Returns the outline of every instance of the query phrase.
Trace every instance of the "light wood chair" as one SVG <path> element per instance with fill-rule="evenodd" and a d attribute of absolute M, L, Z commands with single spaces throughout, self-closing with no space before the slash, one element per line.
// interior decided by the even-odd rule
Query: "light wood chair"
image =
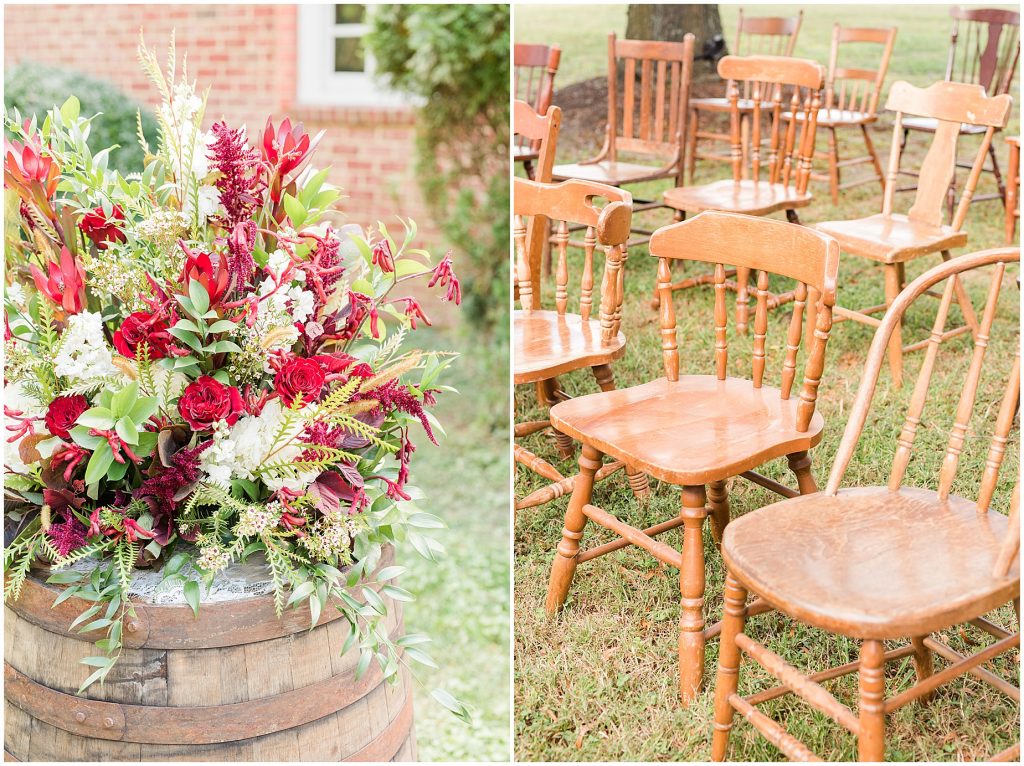
<path fill-rule="evenodd" d="M 991 96 L 1010 93 L 1020 56 L 1019 12 L 992 8 L 969 8 L 954 6 L 949 9 L 953 21 L 945 81 L 978 84 Z M 996 199 L 1005 200 L 1005 189 L 994 147 L 989 143 L 990 167 L 983 170 L 993 174 L 999 194 L 978 195 L 971 197 L 972 202 Z M 905 145 L 910 132 L 935 133 L 936 121 L 930 117 L 916 116 L 904 120 L 902 141 Z M 947 197 L 948 214 L 952 219 L 955 201 L 956 177 L 954 173 Z M 983 127 L 966 122 L 960 128 L 960 135 L 977 135 L 985 132 Z M 969 168 L 973 165 L 957 163 L 957 167 Z M 899 191 L 912 190 L 917 187 L 908 187 Z M 903 174 L 917 176 L 912 171 Z"/>
<path fill-rule="evenodd" d="M 556 165 L 553 171 L 554 180 L 578 179 L 602 183 L 617 187 L 661 179 L 671 179 L 678 185 L 682 184 L 686 118 L 693 67 L 693 34 L 685 35 L 682 42 L 619 40 L 613 32 L 608 39 L 608 114 L 604 146 L 596 157 L 577 163 Z M 660 201 L 634 200 L 633 213 L 664 207 Z M 645 244 L 651 234 L 649 230 L 633 229 L 640 237 L 630 239 L 628 246 Z M 619 105 L 618 76 L 620 64 L 623 72 L 621 110 Z M 622 153 L 643 161 L 637 162 L 620 160 Z"/>
<path fill-rule="evenodd" d="M 726 56 L 718 62 L 718 74 L 729 82 L 728 98 L 732 147 L 732 178 L 702 185 L 677 187 L 663 194 L 665 204 L 677 211 L 677 219 L 685 218 L 686 214 L 713 210 L 761 216 L 784 210 L 790 222 L 799 223 L 797 210 L 810 204 L 813 197 L 808 190 L 825 69 L 814 61 L 786 57 L 753 55 L 748 57 Z M 727 282 L 727 287 L 737 292 L 736 315 L 737 332 L 746 333 L 749 313 L 748 271 L 742 267 L 726 275 L 736 280 Z M 752 94 L 749 178 L 743 160 L 741 91 Z M 674 282 L 672 290 L 712 284 L 714 275 L 706 274 Z M 769 295 L 769 309 L 792 301 L 793 294 Z M 762 117 L 768 116 L 767 147 L 762 142 Z M 784 120 L 785 109 L 798 119 Z M 657 308 L 661 293 L 657 289 L 653 305 Z M 762 148 L 768 151 L 762 159 Z"/>
<path fill-rule="evenodd" d="M 522 309 L 513 312 L 513 372 L 515 385 L 535 384 L 539 401 L 545 408 L 569 398 L 558 384 L 557 376 L 590 367 L 602 392 L 615 390 L 611 364 L 625 353 L 626 340 L 620 329 L 627 242 L 631 224 L 631 196 L 627 191 L 592 182 L 573 180 L 557 184 L 545 184 L 514 178 L 514 237 L 517 256 L 516 275 Z M 539 216 L 554 224 L 558 255 L 553 311 L 542 309 L 533 274 L 540 257 L 529 252 L 529 247 L 537 248 L 538 241 L 527 237 L 526 217 L 536 220 Z M 562 495 L 572 488 L 575 477 L 564 477 L 555 467 L 518 443 L 514 445 L 514 460 L 521 465 L 553 482 L 516 503 L 516 510 L 540 505 Z M 575 313 L 569 311 L 568 239 L 570 223 L 585 226 L 583 264 Z M 594 258 L 598 244 L 606 251 L 598 304 L 598 318 L 593 318 L 595 269 Z M 515 424 L 515 437 L 520 439 L 548 428 L 553 424 L 547 419 Z M 627 467 L 628 480 L 635 495 L 642 498 L 649 492 L 646 476 Z M 563 458 L 572 455 L 572 439 L 556 429 L 556 443 Z M 602 479 L 624 466 L 621 462 L 602 473 Z M 604 208 L 597 205 L 598 198 L 608 201 Z"/>
<path fill-rule="evenodd" d="M 564 532 L 553 561 L 546 606 L 553 615 L 565 601 L 577 564 L 632 544 L 644 548 L 662 562 L 680 569 L 681 608 L 679 641 L 680 691 L 684 705 L 692 700 L 703 680 L 705 642 L 718 634 L 718 626 L 706 627 L 704 612 L 705 574 L 703 521 L 710 516 L 712 535 L 718 541 L 730 515 L 726 480 L 739 475 L 789 498 L 798 492 L 753 471 L 772 459 L 786 457 L 802 494 L 817 492 L 808 451 L 821 440 L 824 421 L 814 410 L 829 336 L 839 255 L 835 240 L 805 227 L 774 220 L 709 211 L 690 220 L 658 229 L 650 241 L 651 254 L 659 259 L 658 282 L 663 295 L 660 321 L 665 377 L 637 386 L 562 402 L 551 408 L 551 422 L 558 430 L 583 444 L 579 471 L 565 517 Z M 680 375 L 675 316 L 671 301 L 670 262 L 675 258 L 715 263 L 714 375 Z M 601 464 L 603 454 L 660 480 L 682 487 L 680 516 L 644 530 L 634 528 L 612 513 L 590 504 L 594 481 L 608 467 Z M 750 377 L 729 376 L 725 281 L 726 265 L 759 271 Z M 797 282 L 778 389 L 765 383 L 769 271 Z M 815 336 L 807 351 L 802 385 L 795 382 L 804 308 L 811 285 L 819 297 Z M 623 539 L 582 551 L 580 544 L 588 518 L 618 534 Z M 682 553 L 654 537 L 679 525 L 684 527 Z"/>
<path fill-rule="evenodd" d="M 550 183 L 561 120 L 561 109 L 556 106 L 549 106 L 546 113 L 542 117 L 529 103 L 516 99 L 513 105 L 513 131 L 514 139 L 532 147 L 535 152 L 536 166 L 533 170 L 533 180 L 543 183 Z M 541 247 L 533 247 L 529 243 L 545 243 L 548 223 L 545 216 L 538 215 L 531 217 L 527 237 L 527 250 L 530 258 L 535 258 L 536 262 L 531 261 L 530 271 L 534 296 L 540 294 L 541 258 Z M 519 280 L 514 276 L 514 301 L 519 299 Z"/>
<path fill-rule="evenodd" d="M 748 17 L 741 7 L 738 11 L 737 30 L 731 53 L 737 56 L 761 55 L 792 56 L 802 23 L 803 13 L 802 9 L 795 17 Z M 687 139 L 688 143 L 687 161 L 689 182 L 692 184 L 697 158 L 733 162 L 734 154 L 700 153 L 698 141 L 702 140 L 733 145 L 732 134 L 700 130 L 701 115 L 727 114 L 733 110 L 728 96 L 730 84 L 726 83 L 726 97 L 691 99 Z M 740 107 L 743 118 L 741 125 L 745 139 L 749 137 L 750 126 L 754 103 L 752 84 L 746 83 L 742 89 Z M 748 141 L 743 140 L 744 161 L 746 157 Z"/>
<path fill-rule="evenodd" d="M 1009 151 L 1009 158 L 1008 175 L 1006 187 L 1005 220 L 1006 244 L 1013 244 L 1016 232 L 1016 223 L 1020 216 L 1019 209 L 1020 165 L 1020 136 L 1006 138 Z"/>
<path fill-rule="evenodd" d="M 542 115 L 547 114 L 552 101 L 554 88 L 553 83 L 559 66 L 561 50 L 558 46 L 550 46 L 539 44 L 515 43 L 513 53 L 514 99 L 524 101 L 531 106 L 536 113 Z M 516 162 L 523 162 L 528 179 L 549 182 L 551 177 L 536 177 L 532 164 L 538 160 L 540 146 L 536 140 L 532 140 L 520 134 L 513 145 L 513 157 Z"/>
<path fill-rule="evenodd" d="M 894 84 L 885 107 L 895 112 L 893 137 L 881 214 L 860 219 L 817 223 L 816 228 L 837 238 L 844 251 L 880 263 L 884 272 L 885 300 L 882 304 L 859 310 L 835 306 L 836 322 L 851 320 L 877 327 L 881 321 L 872 315 L 887 310 L 904 285 L 904 264 L 913 259 L 938 252 L 946 260 L 952 257 L 950 251 L 966 244 L 968 236 L 963 227 L 978 180 L 995 131 L 1006 124 L 1012 103 L 1008 95 L 989 97 L 981 86 L 940 81 L 923 90 L 901 81 Z M 925 116 L 936 121 L 934 138 L 920 169 L 920 182 L 913 204 L 906 215 L 892 212 L 901 153 L 900 134 L 907 115 Z M 982 140 L 951 224 L 943 225 L 943 202 L 955 171 L 957 139 L 963 122 L 983 128 Z M 902 383 L 902 359 L 904 353 L 926 347 L 925 341 L 903 346 L 901 329 L 897 326 L 890 337 L 889 362 L 894 384 L 898 388 Z M 964 326 L 947 331 L 947 337 L 969 331 L 977 333 L 978 325 L 974 310 L 964 289 L 958 284 L 957 299 L 966 322 Z"/>
<path fill-rule="evenodd" d="M 868 128 L 877 121 L 878 104 L 897 32 L 896 28 L 860 28 L 844 27 L 836 23 L 833 30 L 824 108 L 818 113 L 818 129 L 826 129 L 828 137 L 828 151 L 814 156 L 827 159 L 828 170 L 827 174 L 811 173 L 812 180 L 828 182 L 833 205 L 838 204 L 840 190 L 876 181 L 884 187 L 884 174 Z M 869 46 L 882 46 L 881 55 L 877 68 L 839 66 L 840 50 L 848 53 L 851 47 Z M 868 154 L 839 160 L 837 130 L 859 128 Z M 845 182 L 841 180 L 841 170 L 862 164 L 871 164 L 874 172 Z"/>
<path fill-rule="evenodd" d="M 735 711 L 741 714 L 792 760 L 820 760 L 816 754 L 756 707 L 763 702 L 792 692 L 857 736 L 859 760 L 880 762 L 885 756 L 885 716 L 916 699 L 925 700 L 939 685 L 968 672 L 1019 701 L 1020 689 L 981 667 L 984 662 L 1019 646 L 1019 633 L 1007 631 L 984 618 L 987 613 L 1013 600 L 1019 616 L 1019 477 L 1007 516 L 990 510 L 1020 391 L 1020 355 L 1016 354 L 1008 380 L 979 384 L 1006 264 L 1019 262 L 1019 249 L 1008 248 L 965 255 L 931 269 L 909 285 L 892 304 L 873 338 L 862 381 L 824 492 L 783 501 L 735 519 L 725 530 L 721 550 L 727 566 L 725 611 L 719 655 L 712 758 L 724 760 Z M 945 282 L 922 367 L 897 444 L 887 486 L 840 488 L 867 419 L 890 337 L 914 300 Z M 929 383 L 937 364 L 945 321 L 955 293 L 955 276 L 980 267 L 991 267 L 992 275 L 980 330 L 951 426 L 934 423 L 942 414 L 924 416 Z M 813 627 L 861 641 L 859 661 L 807 676 L 754 638 L 745 623 L 748 615 L 773 610 Z M 919 429 L 950 433 L 935 490 L 904 485 L 912 453 L 919 459 L 923 448 L 913 445 Z M 952 492 L 970 423 L 971 441 L 990 423 L 994 432 L 981 471 L 977 501 L 972 502 Z M 967 658 L 932 635 L 968 622 L 994 637 L 996 641 Z M 737 695 L 741 651 L 783 684 L 746 698 Z M 910 688 L 885 698 L 884 662 L 912 656 L 918 681 Z M 859 704 L 856 713 L 826 690 L 820 682 L 859 672 Z M 979 390 L 1002 391 L 1001 402 L 992 403 L 991 414 L 971 419 Z M 998 761 L 1019 759 L 1019 743 L 991 758 Z M 937 673 L 933 666 L 933 652 L 951 663 Z M 903 639 L 910 643 L 887 651 L 882 642 Z M 1003 326 L 1018 336 L 1016 316 Z M 758 598 L 747 606 L 748 592 Z"/>

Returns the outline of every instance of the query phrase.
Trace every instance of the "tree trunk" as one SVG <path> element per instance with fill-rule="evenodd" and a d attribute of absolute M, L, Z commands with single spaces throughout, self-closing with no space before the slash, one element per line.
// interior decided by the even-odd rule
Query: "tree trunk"
<path fill-rule="evenodd" d="M 710 64 L 695 66 L 695 75 L 702 76 L 714 71 L 715 61 L 726 52 L 718 4 L 630 4 L 628 8 L 626 38 L 632 39 L 680 41 L 687 32 L 695 35 L 694 56 L 699 59 L 710 60 Z"/>

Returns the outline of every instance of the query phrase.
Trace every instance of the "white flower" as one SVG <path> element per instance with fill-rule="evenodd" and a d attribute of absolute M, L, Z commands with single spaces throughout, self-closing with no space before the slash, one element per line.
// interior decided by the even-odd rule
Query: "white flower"
<path fill-rule="evenodd" d="M 198 209 L 201 220 L 204 220 L 217 213 L 220 207 L 220 203 L 219 194 L 216 188 L 211 186 L 201 185 L 197 189 L 198 205 Z M 193 213 L 193 196 L 190 192 L 182 209 L 187 213 Z"/>
<path fill-rule="evenodd" d="M 60 349 L 54 359 L 54 370 L 58 376 L 71 378 L 75 382 L 87 382 L 106 377 L 116 377 L 122 374 L 112 363 L 112 352 L 104 337 L 101 315 L 97 313 L 83 312 L 69 317 L 67 328 L 61 337 Z"/>
<path fill-rule="evenodd" d="M 291 314 L 295 322 L 304 323 L 314 311 L 314 294 L 310 291 L 304 290 L 299 287 L 293 287 L 287 293 L 288 297 L 292 302 Z"/>
<path fill-rule="evenodd" d="M 277 278 L 279 279 L 286 269 L 291 263 L 291 257 L 282 249 L 275 249 L 268 257 L 267 270 Z"/>
<path fill-rule="evenodd" d="M 24 308 L 26 300 L 26 294 L 22 284 L 15 282 L 6 286 L 6 297 L 16 306 L 20 308 Z"/>

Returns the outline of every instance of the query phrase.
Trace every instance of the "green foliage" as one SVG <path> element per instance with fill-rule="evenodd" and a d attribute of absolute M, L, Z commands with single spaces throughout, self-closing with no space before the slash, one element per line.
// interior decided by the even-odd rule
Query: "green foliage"
<path fill-rule="evenodd" d="M 425 100 L 419 116 L 417 173 L 425 196 L 439 220 L 444 235 L 458 248 L 468 310 L 472 316 L 502 328 L 507 315 L 509 219 L 508 149 L 509 143 L 509 9 L 507 5 L 408 5 L 382 6 L 373 16 L 373 30 L 366 40 L 377 61 L 378 71 L 389 77 L 391 86 Z"/>
<path fill-rule="evenodd" d="M 110 165 L 125 174 L 142 167 L 143 153 L 136 136 L 137 118 L 139 113 L 143 129 L 148 133 L 156 131 L 156 122 L 152 113 L 127 97 L 110 83 L 70 70 L 32 62 L 23 62 L 7 69 L 4 79 L 5 105 L 8 109 L 17 108 L 25 119 L 34 115 L 42 122 L 46 111 L 63 103 L 69 93 L 74 93 L 81 103 L 82 114 L 103 114 L 92 123 L 91 142 L 94 146 L 106 147 L 116 144 L 120 147 L 112 151 Z"/>

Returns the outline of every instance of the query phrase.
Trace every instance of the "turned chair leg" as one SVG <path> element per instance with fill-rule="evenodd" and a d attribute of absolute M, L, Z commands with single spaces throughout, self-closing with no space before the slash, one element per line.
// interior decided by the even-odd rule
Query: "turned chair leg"
<path fill-rule="evenodd" d="M 877 179 L 880 183 L 884 193 L 885 183 L 885 179 L 880 162 L 872 141 L 870 137 L 869 130 L 867 125 L 861 125 L 861 130 Z"/>
<path fill-rule="evenodd" d="M 697 695 L 703 679 L 705 644 L 704 627 L 705 564 L 703 538 L 703 523 L 707 513 L 705 488 L 701 486 L 687 486 L 682 488 L 682 505 L 680 514 L 683 520 L 684 534 L 680 575 L 681 606 L 679 624 L 680 629 L 678 650 L 680 667 L 680 692 L 682 704 L 687 707 Z"/>
<path fill-rule="evenodd" d="M 900 323 L 896 323 L 888 344 L 888 357 L 894 388 L 900 389 L 902 385 L 902 364 L 903 360 L 902 339 L 902 329 Z M 896 264 L 883 264 L 885 287 L 885 306 L 889 308 L 900 292 L 899 273 Z"/>
<path fill-rule="evenodd" d="M 561 391 L 557 378 L 539 381 L 536 385 L 537 398 L 541 406 L 549 408 L 562 400 Z M 558 454 L 560 458 L 564 460 L 572 457 L 575 451 L 575 444 L 571 438 L 552 427 Z"/>
<path fill-rule="evenodd" d="M 800 451 L 787 456 L 788 465 L 791 471 L 795 474 L 798 484 L 798 488 L 801 495 L 816 493 L 818 489 L 811 470 L 812 461 L 807 451 Z"/>
<path fill-rule="evenodd" d="M 626 465 L 625 470 L 629 485 L 635 497 L 639 500 L 644 500 L 649 497 L 650 493 L 648 477 L 645 473 L 636 470 Z M 592 370 L 599 387 L 604 392 L 615 390 L 614 377 L 610 364 L 593 366 Z"/>
<path fill-rule="evenodd" d="M 731 574 L 727 573 L 724 592 L 724 614 L 719 649 L 719 664 L 715 690 L 712 756 L 712 761 L 724 761 L 727 753 L 729 736 L 733 725 L 734 709 L 729 701 L 729 697 L 737 692 L 739 667 L 741 660 L 741 654 L 736 642 L 736 636 L 743 631 L 747 614 L 746 604 L 747 592 Z"/>
<path fill-rule="evenodd" d="M 839 186 L 840 180 L 839 176 L 837 140 L 835 127 L 830 127 L 828 135 L 828 151 L 830 192 L 833 205 L 838 205 L 839 199 Z"/>
<path fill-rule="evenodd" d="M 583 512 L 583 507 L 590 502 L 596 473 L 602 464 L 602 453 L 589 445 L 584 445 L 579 460 L 580 471 L 573 484 L 573 489 L 565 517 L 562 539 L 557 546 L 550 576 L 546 605 L 546 610 L 549 615 L 555 614 L 564 604 L 572 581 L 577 563 L 577 555 L 587 518 Z"/>
<path fill-rule="evenodd" d="M 707 497 L 710 508 L 710 519 L 712 535 L 716 544 L 720 547 L 725 528 L 729 522 L 730 512 L 725 480 L 709 482 L 707 489 Z"/>
<path fill-rule="evenodd" d="M 860 653 L 859 684 L 859 714 L 860 730 L 858 736 L 858 761 L 879 762 L 884 761 L 885 743 L 884 681 L 883 673 L 884 663 L 884 644 L 878 640 L 865 640 L 862 645 Z"/>
<path fill-rule="evenodd" d="M 999 167 L 995 142 L 994 141 L 989 143 L 988 153 L 991 159 L 992 165 L 991 171 L 996 182 L 999 196 L 1005 210 L 1006 202 L 1006 189 L 1001 172 Z"/>
<path fill-rule="evenodd" d="M 922 682 L 933 674 L 933 659 L 931 650 L 924 643 L 923 637 L 917 637 L 911 639 L 914 650 L 913 661 L 916 677 L 918 682 Z M 922 704 L 927 704 L 934 696 L 934 690 L 920 697 L 918 701 Z"/>

